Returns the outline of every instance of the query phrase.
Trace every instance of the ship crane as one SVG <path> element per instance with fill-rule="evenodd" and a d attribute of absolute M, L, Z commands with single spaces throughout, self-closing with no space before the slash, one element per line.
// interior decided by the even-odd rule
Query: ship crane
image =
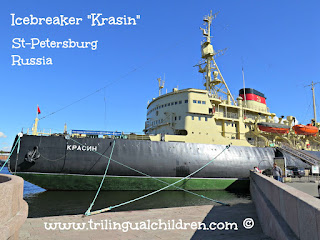
<path fill-rule="evenodd" d="M 203 20 L 207 28 L 201 28 L 204 38 L 205 36 L 205 41 L 201 45 L 202 58 L 206 61 L 197 65 L 200 73 L 204 73 L 206 82 L 205 81 L 205 86 L 207 91 L 212 93 L 214 97 L 219 98 L 219 94 L 223 94 L 227 96 L 228 103 L 232 101 L 234 105 L 238 105 L 237 104 L 232 95 L 216 63 L 214 58 L 223 53 L 226 50 L 220 50 L 216 52 L 213 48 L 211 41 L 212 36 L 211 35 L 211 26 L 212 20 L 216 17 L 218 13 L 212 14 L 212 10 L 209 15 L 205 16 Z M 200 66 L 204 64 L 206 65 L 204 67 Z M 213 74 L 213 79 L 212 77 Z"/>

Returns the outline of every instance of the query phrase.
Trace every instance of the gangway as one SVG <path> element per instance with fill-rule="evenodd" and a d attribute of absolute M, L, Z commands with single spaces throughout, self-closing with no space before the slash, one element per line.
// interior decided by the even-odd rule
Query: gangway
<path fill-rule="evenodd" d="M 282 150 L 296 157 L 300 158 L 300 159 L 308 164 L 313 165 L 320 165 L 320 158 L 317 157 L 311 154 L 304 152 L 301 150 L 295 149 L 290 146 L 287 144 L 282 143 L 277 149 Z"/>

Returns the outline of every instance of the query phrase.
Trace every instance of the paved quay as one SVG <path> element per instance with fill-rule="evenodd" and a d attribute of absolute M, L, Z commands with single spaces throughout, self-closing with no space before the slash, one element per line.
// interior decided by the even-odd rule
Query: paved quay
<path fill-rule="evenodd" d="M 264 240 L 271 239 L 263 234 L 258 219 L 253 202 L 249 200 L 243 203 L 238 203 L 230 206 L 212 205 L 194 206 L 174 208 L 168 208 L 120 212 L 108 212 L 87 217 L 80 215 L 69 215 L 38 218 L 28 218 L 20 231 L 20 240 L 33 239 L 60 239 L 67 239 L 71 240 L 76 239 L 120 239 L 173 239 L 177 240 L 181 239 L 211 239 L 220 240 L 224 239 L 253 240 Z M 119 223 L 125 230 L 126 222 L 130 222 L 133 226 L 137 223 L 141 226 L 142 221 L 147 225 L 149 219 L 150 223 L 158 223 L 160 227 L 159 220 L 163 223 L 167 223 L 167 229 L 174 221 L 176 227 L 181 226 L 177 222 L 187 223 L 198 222 L 205 223 L 207 227 L 213 222 L 221 224 L 215 226 L 224 230 L 195 230 L 188 226 L 187 229 L 163 230 L 165 229 L 150 230 L 146 229 L 122 231 L 123 230 L 102 230 L 98 224 L 95 231 L 93 224 L 97 223 L 104 225 L 104 229 L 111 223 Z M 79 223 L 85 225 L 85 230 L 45 230 L 45 222 L 50 223 Z M 246 222 L 247 226 L 253 226 L 250 230 L 243 227 L 243 221 L 247 218 L 252 218 L 254 221 L 254 225 Z M 226 230 L 224 226 L 225 222 L 232 223 L 236 223 L 238 230 L 235 230 L 235 225 L 229 227 L 230 230 Z M 162 228 L 166 227 L 162 224 Z"/>
<path fill-rule="evenodd" d="M 285 183 L 288 185 L 297 189 L 310 195 L 315 197 L 319 197 L 318 192 L 318 182 L 314 182 L 300 181 L 296 181 L 289 183 L 291 182 Z"/>

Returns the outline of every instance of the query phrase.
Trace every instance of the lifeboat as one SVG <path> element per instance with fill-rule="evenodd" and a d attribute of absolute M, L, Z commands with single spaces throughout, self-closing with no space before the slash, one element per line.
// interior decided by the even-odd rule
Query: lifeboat
<path fill-rule="evenodd" d="M 293 126 L 293 129 L 297 135 L 299 135 L 316 136 L 316 135 L 318 132 L 319 131 L 317 127 L 313 126 L 310 124 L 304 125 L 301 124 Z"/>
<path fill-rule="evenodd" d="M 291 128 L 287 125 L 276 123 L 260 122 L 262 123 L 257 123 L 258 128 L 262 131 L 272 133 L 283 134 L 287 134 Z"/>

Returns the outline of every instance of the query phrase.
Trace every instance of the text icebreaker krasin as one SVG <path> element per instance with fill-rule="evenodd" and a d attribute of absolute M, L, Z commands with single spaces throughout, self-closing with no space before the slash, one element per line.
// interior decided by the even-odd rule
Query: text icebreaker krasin
<path fill-rule="evenodd" d="M 60 26 L 79 25 L 83 20 L 82 18 L 74 17 L 68 17 L 63 15 L 51 17 L 37 17 L 31 14 L 28 16 L 23 17 L 19 17 L 15 16 L 15 13 L 11 13 L 11 26 L 32 25 L 51 25 Z M 136 15 L 135 17 L 129 17 L 126 15 L 114 17 L 114 16 L 107 17 L 103 17 L 102 13 L 92 13 L 87 15 L 87 19 L 91 20 L 91 26 L 117 25 L 136 25 L 137 20 L 140 19 L 140 15 Z"/>
<path fill-rule="evenodd" d="M 27 41 L 23 38 L 14 38 L 12 41 L 12 47 L 13 49 L 26 48 L 34 49 L 39 48 L 61 48 L 65 49 L 70 48 L 80 48 L 84 49 L 89 48 L 92 50 L 97 50 L 98 40 L 92 41 L 83 41 L 81 42 L 70 39 L 63 41 L 55 41 L 51 40 L 48 38 L 45 40 L 41 40 L 38 38 L 30 38 L 30 41 Z"/>

